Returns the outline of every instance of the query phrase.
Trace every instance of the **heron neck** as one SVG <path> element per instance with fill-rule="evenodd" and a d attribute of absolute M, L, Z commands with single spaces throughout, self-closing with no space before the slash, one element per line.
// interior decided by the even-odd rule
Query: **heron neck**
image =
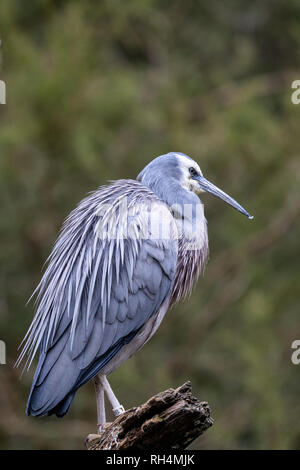
<path fill-rule="evenodd" d="M 196 249 L 201 250 L 207 241 L 207 225 L 204 213 L 204 207 L 201 201 L 197 196 L 193 194 L 195 196 L 192 201 L 188 197 L 186 202 L 182 203 L 176 203 L 171 206 L 172 213 L 176 223 L 179 236 L 184 240 L 186 249 Z"/>
<path fill-rule="evenodd" d="M 206 220 L 204 214 L 204 208 L 202 202 L 196 194 L 182 187 L 180 183 L 176 180 L 155 179 L 154 181 L 148 182 L 147 186 L 162 200 L 169 206 L 175 220 L 180 237 L 185 239 L 186 241 L 194 243 L 198 245 L 199 249 L 204 245 L 207 235 Z"/>

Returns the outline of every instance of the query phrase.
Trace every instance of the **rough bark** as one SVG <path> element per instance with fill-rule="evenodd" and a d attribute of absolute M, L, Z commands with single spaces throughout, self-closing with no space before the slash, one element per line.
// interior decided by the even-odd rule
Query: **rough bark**
<path fill-rule="evenodd" d="M 100 435 L 90 434 L 86 440 L 86 446 L 88 450 L 154 450 L 158 451 L 168 449 L 184 449 L 213 424 L 213 420 L 210 415 L 210 410 L 207 402 L 201 402 L 191 394 L 191 382 L 187 382 L 177 389 L 171 388 L 154 396 L 141 406 L 131 408 L 115 419 L 114 423 L 107 423 Z"/>

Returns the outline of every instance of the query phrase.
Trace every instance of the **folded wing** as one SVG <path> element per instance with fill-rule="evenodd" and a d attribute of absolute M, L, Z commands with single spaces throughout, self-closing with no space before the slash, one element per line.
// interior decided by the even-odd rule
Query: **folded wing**
<path fill-rule="evenodd" d="M 69 216 L 51 255 L 47 269 L 38 288 L 38 309 L 26 338 L 26 342 L 20 360 L 27 352 L 29 366 L 36 351 L 40 348 L 40 356 L 27 407 L 27 414 L 39 415 L 55 413 L 60 416 L 67 411 L 77 389 L 98 373 L 120 350 L 124 345 L 131 341 L 139 330 L 160 307 L 170 292 L 174 280 L 177 258 L 176 226 L 169 210 L 156 196 L 138 182 L 125 180 L 100 189 L 84 200 Z"/>

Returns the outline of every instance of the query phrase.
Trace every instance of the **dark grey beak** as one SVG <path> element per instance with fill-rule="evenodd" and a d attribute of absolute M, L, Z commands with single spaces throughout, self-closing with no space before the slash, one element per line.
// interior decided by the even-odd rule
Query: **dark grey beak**
<path fill-rule="evenodd" d="M 217 197 L 223 200 L 228 204 L 232 206 L 235 209 L 245 215 L 250 219 L 253 219 L 253 216 L 252 216 L 236 201 L 231 197 L 224 192 L 213 184 L 207 180 L 202 176 L 195 176 L 197 177 L 193 178 L 197 180 L 199 184 L 201 189 L 212 194 Z"/>

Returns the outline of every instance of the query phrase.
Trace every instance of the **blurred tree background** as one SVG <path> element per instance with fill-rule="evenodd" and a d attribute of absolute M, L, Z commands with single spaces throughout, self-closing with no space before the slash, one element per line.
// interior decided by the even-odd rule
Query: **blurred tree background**
<path fill-rule="evenodd" d="M 92 382 L 80 390 L 68 415 L 62 421 L 54 417 L 39 419 L 25 417 L 24 411 L 33 371 L 19 379 L 20 371 L 12 368 L 18 354 L 17 348 L 31 321 L 35 305 L 24 306 L 41 276 L 41 270 L 64 219 L 79 200 L 109 179 L 134 178 L 153 157 L 171 151 L 180 151 L 195 157 L 206 176 L 248 208 L 256 218 L 250 222 L 222 202 L 203 195 L 209 225 L 210 261 L 189 302 L 179 305 L 168 314 L 158 332 L 146 346 L 112 376 L 111 382 L 123 404 L 128 407 L 139 404 L 155 393 L 191 379 L 194 395 L 210 403 L 215 425 L 192 446 L 201 449 L 294 449 L 300 447 L 300 367 L 291 363 L 291 342 L 300 338 L 299 311 L 300 164 L 299 153 L 300 107 L 291 103 L 291 82 L 300 78 L 300 5 L 298 0 L 209 1 L 105 0 L 98 2 L 78 0 L 33 0 L 25 4 L 19 0 L 0 0 L 1 78 L 7 85 L 7 105 L 0 105 L 0 151 L 1 231 L 0 336 L 7 344 L 7 365 L 0 365 L 0 449 L 82 449 L 85 435 L 95 431 L 96 409 Z"/>

